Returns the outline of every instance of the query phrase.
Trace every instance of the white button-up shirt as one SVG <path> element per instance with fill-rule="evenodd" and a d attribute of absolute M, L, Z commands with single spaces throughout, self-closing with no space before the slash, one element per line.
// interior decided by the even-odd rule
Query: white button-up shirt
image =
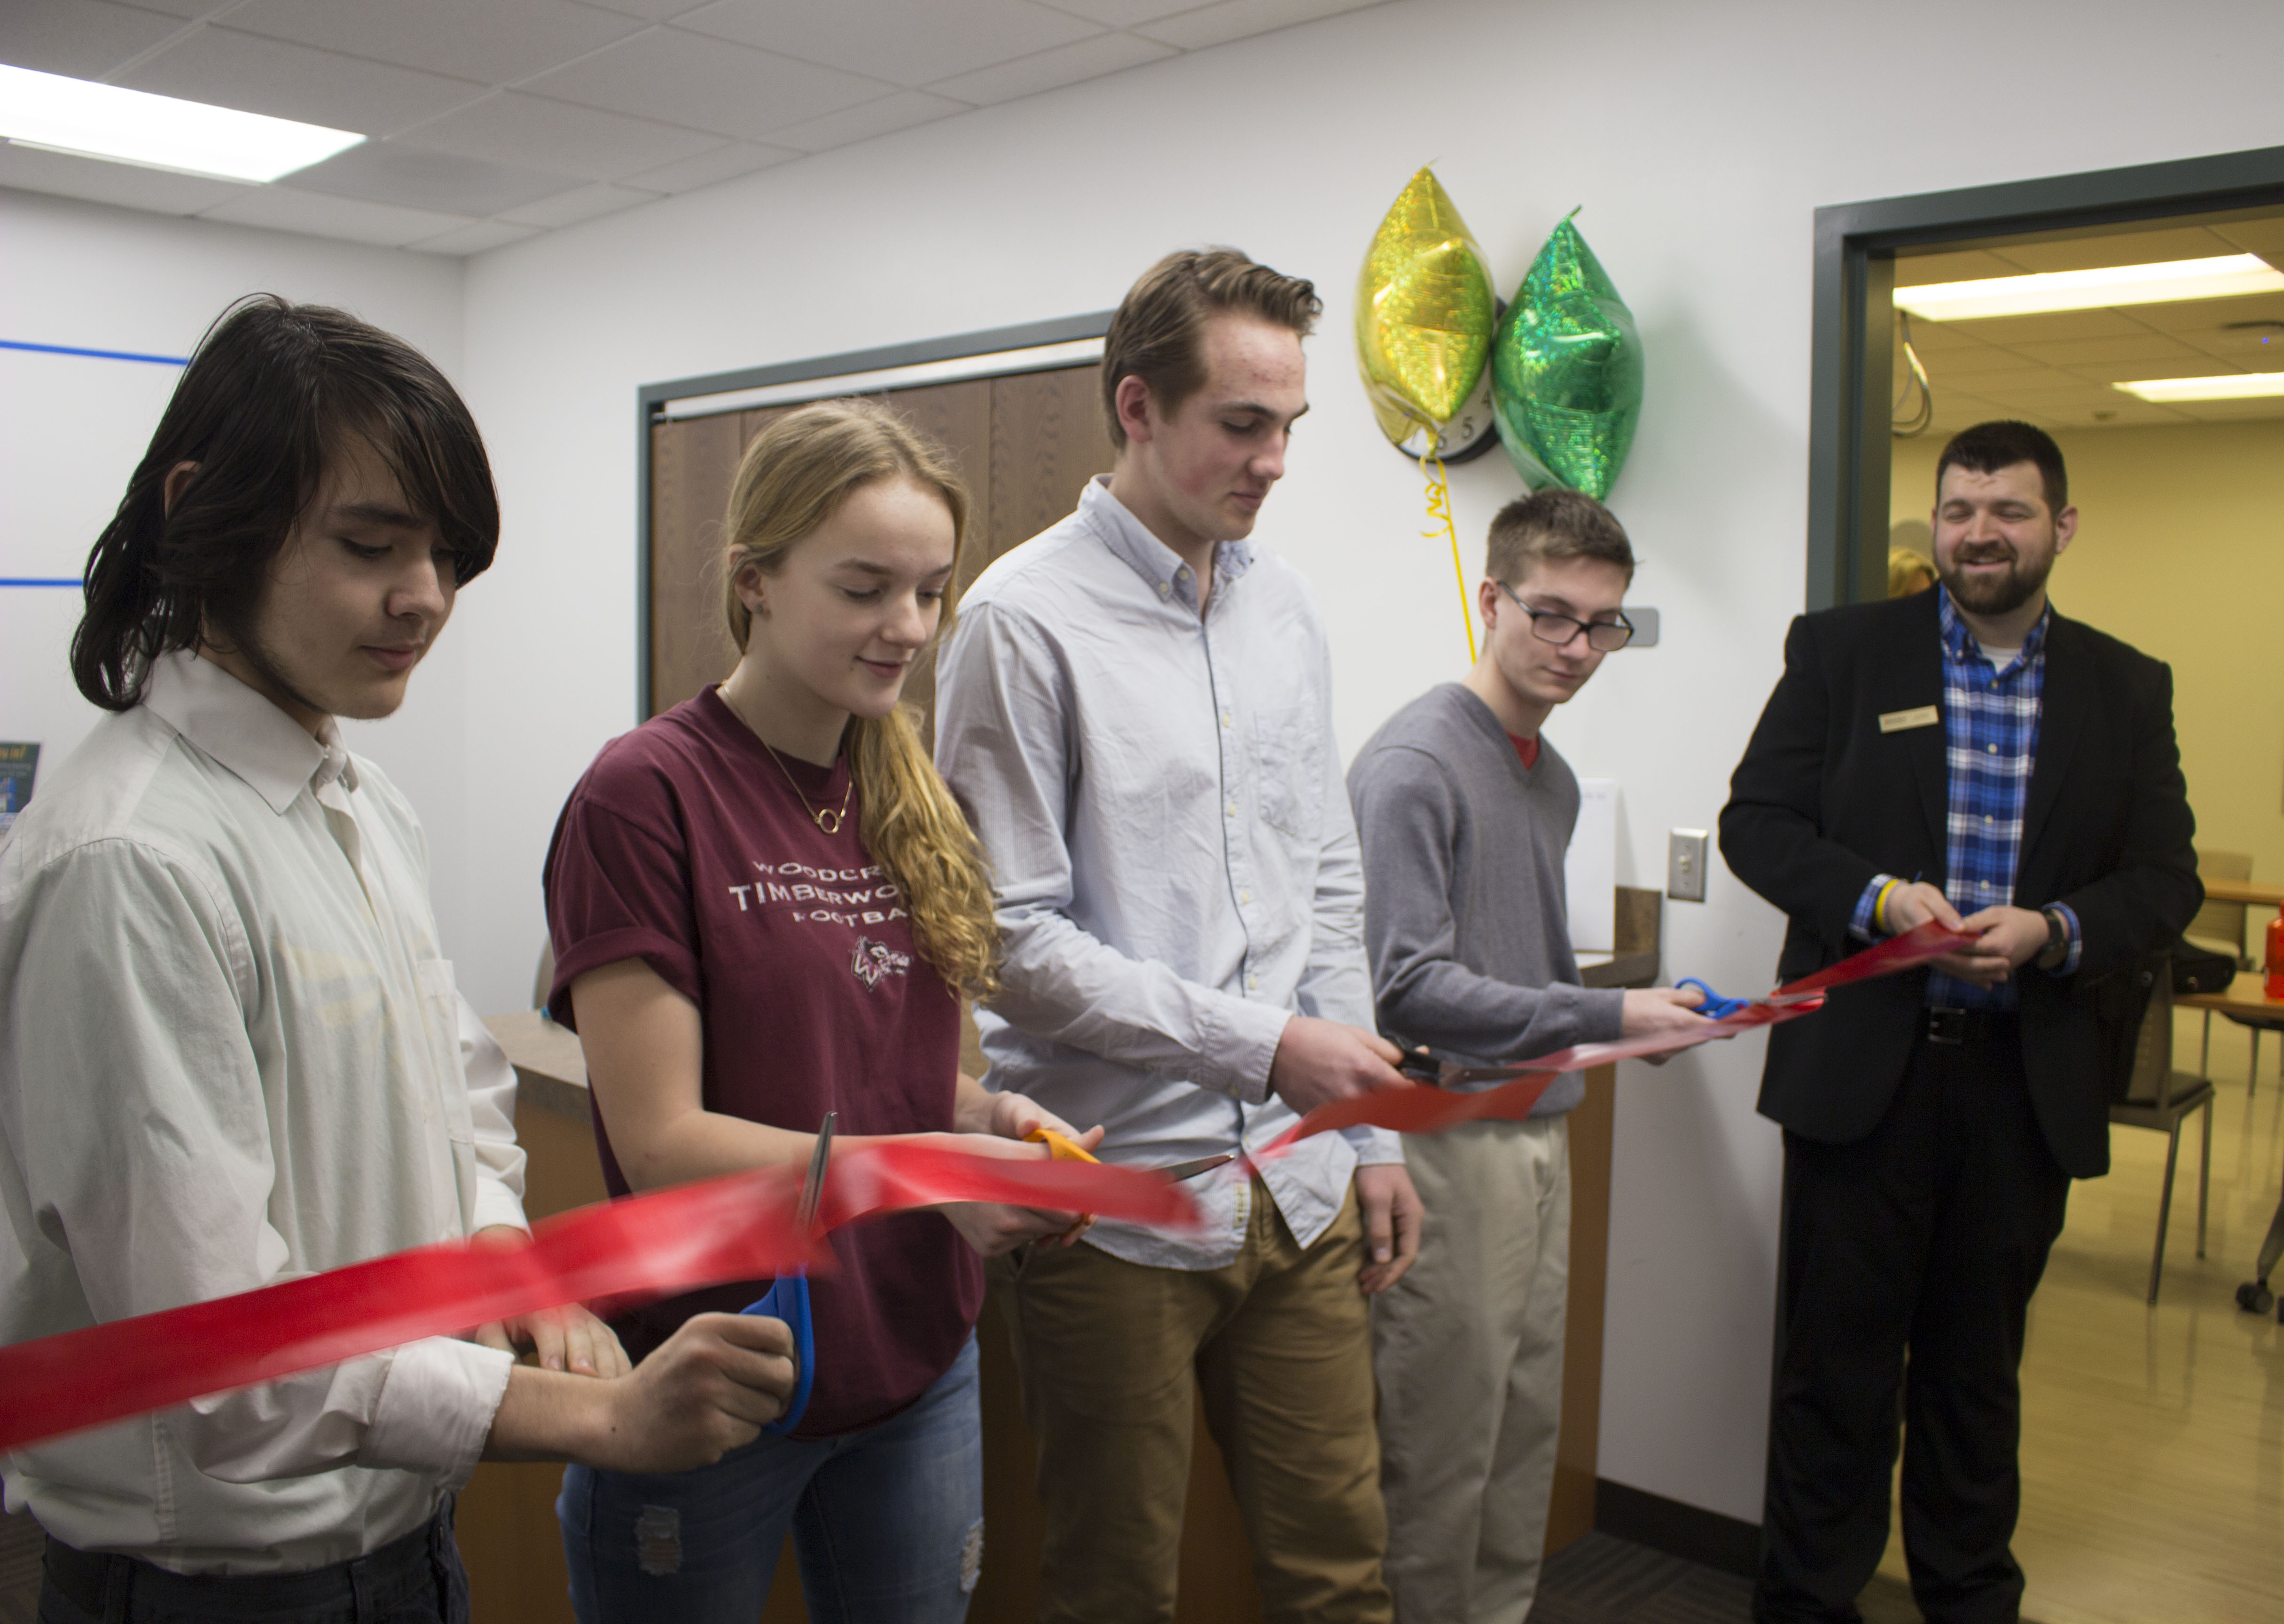
<path fill-rule="evenodd" d="M 1105 1125 L 1103 1159 L 1146 1167 L 1271 1142 L 1295 1119 L 1268 1090 L 1269 1069 L 1286 1022 L 1295 1011 L 1372 1028 L 1374 1011 L 1363 941 L 1362 867 L 1331 725 L 1329 652 L 1311 591 L 1284 561 L 1241 542 L 1221 543 L 1203 615 L 1190 570 L 1097 480 L 1072 517 L 997 560 L 967 591 L 938 674 L 935 760 L 974 825 L 994 871 L 1005 947 L 1002 995 L 978 1017 L 991 1086 L 1029 1095 L 1079 1128 Z M 1263 1179 L 1295 1238 L 1312 1243 L 1337 1213 L 1357 1161 L 1401 1161 L 1396 1136 L 1356 1130 L 1312 1137 L 1263 1168 Z M 1208 1221 L 1202 1234 L 1177 1237 L 1103 1222 L 1086 1238 L 1118 1257 L 1146 1265 L 1201 1269 L 1233 1261 L 1247 1231 L 1250 1188 L 1243 1179 L 1204 1178 L 1191 1184 Z"/>
<path fill-rule="evenodd" d="M 11 1343 L 230 1294 L 499 1224 L 521 1225 L 522 1155 L 512 1138 L 513 1072 L 461 998 L 434 937 L 424 836 L 409 806 L 373 767 L 351 758 L 329 724 L 324 743 L 215 664 L 180 653 L 157 661 L 142 705 L 104 719 L 16 823 L 0 852 L 0 1341 Z M 0 1459 L 10 1511 L 28 1507 L 48 1532 L 78 1549 L 123 1551 L 182 1573 L 298 1571 L 360 1556 L 415 1530 L 473 1467 L 508 1380 L 509 1356 L 465 1341 L 434 1339 L 39 1446 Z"/>

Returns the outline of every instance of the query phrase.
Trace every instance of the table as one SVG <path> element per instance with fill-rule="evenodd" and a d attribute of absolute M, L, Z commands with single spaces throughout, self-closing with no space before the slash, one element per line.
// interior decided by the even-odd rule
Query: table
<path fill-rule="evenodd" d="M 2202 879 L 2206 900 L 2274 907 L 2284 906 L 2284 885 L 2250 880 L 2210 877 Z"/>

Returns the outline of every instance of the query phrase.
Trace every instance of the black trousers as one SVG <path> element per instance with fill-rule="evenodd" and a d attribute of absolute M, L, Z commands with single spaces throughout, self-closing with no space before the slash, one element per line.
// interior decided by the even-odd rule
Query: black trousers
<path fill-rule="evenodd" d="M 2009 1547 L 2019 1509 L 2020 1366 L 2028 1304 L 2063 1221 L 2069 1181 L 2048 1151 L 2028 1097 L 2016 1021 L 1999 1017 L 1985 1037 L 1951 1046 L 1920 1038 L 1892 1105 L 1871 1136 L 1850 1144 L 1819 1144 L 1787 1132 L 1776 1367 L 1756 1620 L 1858 1620 L 1855 1599 L 1873 1575 L 1887 1542 L 1901 1388 L 1903 1526 L 1914 1597 L 1930 1624 L 1995 1624 L 2017 1619 L 2023 1581 Z"/>

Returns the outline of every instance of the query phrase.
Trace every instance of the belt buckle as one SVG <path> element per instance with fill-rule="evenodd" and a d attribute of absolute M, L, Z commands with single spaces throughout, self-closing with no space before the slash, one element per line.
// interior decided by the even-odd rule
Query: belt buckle
<path fill-rule="evenodd" d="M 1948 1046 L 1961 1046 L 1967 1042 L 1969 1012 L 1964 1010 L 1934 1007 L 1927 1010 L 1926 1033 L 1928 1042 Z"/>

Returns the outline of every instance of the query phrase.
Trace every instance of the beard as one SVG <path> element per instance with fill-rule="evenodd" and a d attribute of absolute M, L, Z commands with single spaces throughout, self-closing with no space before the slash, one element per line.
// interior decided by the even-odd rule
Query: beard
<path fill-rule="evenodd" d="M 2034 559 L 2027 560 L 2009 544 L 1997 549 L 1983 546 L 1966 557 L 1964 549 L 1954 552 L 1948 563 L 1938 558 L 1936 572 L 1958 608 L 1983 615 L 2004 615 L 2025 605 L 2045 586 L 2056 555 L 2051 548 Z M 2012 566 L 2003 575 L 1969 576 L 1963 566 L 1969 562 L 1992 562 L 2004 557 Z"/>

